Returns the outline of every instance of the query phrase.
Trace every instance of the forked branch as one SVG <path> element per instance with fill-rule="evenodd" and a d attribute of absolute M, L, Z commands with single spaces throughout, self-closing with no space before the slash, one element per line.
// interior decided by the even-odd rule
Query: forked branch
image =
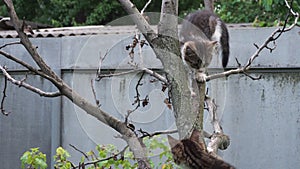
<path fill-rule="evenodd" d="M 148 42 L 150 42 L 156 37 L 156 33 L 155 32 L 150 26 L 146 19 L 144 17 L 139 11 L 133 3 L 129 0 L 119 0 L 119 1 L 128 14 L 132 16 L 131 17 L 135 23 L 136 23 L 138 28 L 143 35 L 144 35 Z"/>
<path fill-rule="evenodd" d="M 207 151 L 213 155 L 217 157 L 217 153 L 218 149 L 222 149 L 222 150 L 226 149 L 229 145 L 230 144 L 230 140 L 229 136 L 225 135 L 221 126 L 216 112 L 217 108 L 217 107 L 214 100 L 207 96 L 205 98 L 205 103 L 206 103 L 209 114 L 210 115 L 211 123 L 214 129 L 214 133 L 210 136 L 210 140 L 207 146 Z"/>

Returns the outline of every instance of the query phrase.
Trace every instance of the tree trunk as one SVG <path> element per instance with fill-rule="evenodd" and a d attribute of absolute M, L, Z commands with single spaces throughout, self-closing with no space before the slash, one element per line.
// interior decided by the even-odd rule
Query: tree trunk
<path fill-rule="evenodd" d="M 204 4 L 205 8 L 206 9 L 211 11 L 214 12 L 214 0 L 204 0 Z"/>

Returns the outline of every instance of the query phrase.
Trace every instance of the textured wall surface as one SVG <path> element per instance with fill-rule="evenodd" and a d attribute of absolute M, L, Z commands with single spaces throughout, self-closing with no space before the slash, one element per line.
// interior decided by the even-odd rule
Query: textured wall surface
<path fill-rule="evenodd" d="M 255 62 L 251 71 L 252 75 L 263 75 L 262 80 L 254 81 L 242 75 L 236 75 L 208 82 L 209 95 L 216 99 L 222 126 L 224 130 L 231 138 L 231 144 L 227 150 L 220 152 L 226 160 L 238 168 L 249 169 L 255 168 L 292 169 L 300 166 L 300 67 L 299 28 L 283 35 L 276 43 L 277 49 L 271 53 L 265 50 Z M 23 152 L 32 147 L 39 147 L 47 156 L 49 165 L 57 146 L 62 145 L 71 153 L 74 161 L 80 159 L 81 154 L 71 148 L 69 143 L 84 151 L 93 150 L 97 144 L 115 144 L 122 149 L 126 144 L 120 139 L 115 137 L 117 133 L 84 112 L 64 98 L 44 98 L 9 83 L 6 94 L 5 109 L 12 112 L 8 117 L 0 115 L 0 159 L 1 169 L 20 168 L 19 159 Z M 141 54 L 136 49 L 134 59 L 129 57 L 125 46 L 132 42 L 132 34 L 128 33 L 121 34 L 108 34 L 89 36 L 82 36 L 55 38 L 41 38 L 33 39 L 33 44 L 37 45 L 40 52 L 46 61 L 59 74 L 78 92 L 93 102 L 94 98 L 91 87 L 91 79 L 95 78 L 96 71 L 99 65 L 99 58 L 107 53 L 105 60 L 101 64 L 102 73 L 125 72 L 133 66 L 127 63 L 132 61 L 160 71 L 162 65 L 155 57 L 149 46 L 144 47 Z M 139 89 L 141 98 L 149 97 L 149 106 L 141 107 L 131 116 L 130 121 L 135 124 L 137 129 L 141 128 L 150 132 L 176 128 L 172 111 L 167 108 L 163 101 L 167 97 L 167 93 L 161 91 L 162 86 L 160 82 L 151 82 L 153 78 L 146 74 Z M 142 73 L 136 72 L 124 75 L 92 82 L 103 110 L 122 120 L 127 111 L 134 109 L 136 105 L 132 105 L 136 94 L 135 87 Z M 230 30 L 231 57 L 228 67 L 236 67 L 235 56 L 243 65 L 256 49 L 252 43 L 260 45 L 275 28 L 239 28 Z M 22 79 L 27 72 L 20 66 L 0 57 L 0 64 L 5 65 L 16 79 Z M 8 46 L 4 50 L 31 64 L 34 64 L 22 46 Z M 48 91 L 56 91 L 55 87 L 45 80 L 28 74 L 27 82 Z M 220 59 L 214 58 L 208 73 L 221 72 Z M 209 120 L 205 112 L 205 128 L 212 133 Z M 1 45 L 18 39 L 0 39 Z M 2 93 L 4 78 L 0 74 L 0 85 Z"/>

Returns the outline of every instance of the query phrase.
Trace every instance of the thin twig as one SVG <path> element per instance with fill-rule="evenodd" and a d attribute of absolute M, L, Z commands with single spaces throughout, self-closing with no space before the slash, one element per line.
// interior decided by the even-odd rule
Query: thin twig
<path fill-rule="evenodd" d="M 290 5 L 289 4 L 287 0 L 285 0 L 285 3 L 290 12 L 295 16 L 298 16 L 300 14 L 298 12 L 294 12 L 294 11 Z M 291 2 L 291 4 L 293 4 L 293 0 Z"/>
<path fill-rule="evenodd" d="M 151 2 L 151 0 L 148 0 L 148 1 L 143 8 L 140 13 L 141 13 L 143 16 L 144 12 L 148 6 Z"/>
<path fill-rule="evenodd" d="M 94 87 L 94 82 L 92 78 L 91 80 L 91 87 L 95 102 L 98 107 L 102 106 L 101 105 L 99 99 L 97 99 L 96 91 Z"/>
<path fill-rule="evenodd" d="M 251 79 L 254 80 L 260 80 L 262 77 L 262 75 L 260 75 L 257 77 L 252 76 L 249 74 L 245 72 L 242 73 Z"/>
<path fill-rule="evenodd" d="M 89 160 L 88 154 L 87 156 L 83 151 L 82 151 L 78 149 L 78 148 L 71 144 L 68 145 L 70 146 L 75 150 L 79 152 L 85 156 L 85 158 Z"/>
<path fill-rule="evenodd" d="M 101 71 L 102 64 L 108 53 L 108 50 L 103 57 L 102 55 L 101 57 L 101 52 L 99 52 L 99 56 L 100 55 L 98 68 L 96 74 L 97 81 L 99 81 L 101 78 L 100 79 Z"/>
<path fill-rule="evenodd" d="M 141 129 L 137 130 L 143 135 L 139 138 L 152 137 L 158 135 L 166 134 L 170 134 L 177 133 L 178 132 L 177 128 L 176 130 L 169 130 L 163 131 L 159 131 L 152 133 L 147 132 Z"/>
<path fill-rule="evenodd" d="M 9 54 L 1 50 L 0 51 L 0 55 L 1 55 L 19 64 L 28 69 L 28 70 L 49 80 L 52 81 L 55 79 L 51 77 L 45 73 L 40 71 L 37 69 L 33 67 L 27 63 L 17 58 L 16 57 Z"/>
<path fill-rule="evenodd" d="M 145 72 L 144 70 L 142 73 L 142 74 L 139 79 L 135 87 L 136 95 L 137 96 L 134 96 L 135 99 L 133 103 L 131 104 L 133 105 L 137 104 L 135 108 L 131 110 L 128 110 L 126 115 L 125 117 L 125 121 L 127 124 L 129 116 L 141 106 L 141 101 L 142 103 L 143 99 L 140 99 L 140 95 L 138 87 L 144 85 L 141 82 L 142 78 L 143 79 Z"/>
<path fill-rule="evenodd" d="M 141 72 L 143 71 L 151 76 L 152 76 L 158 80 L 164 82 L 165 84 L 169 84 L 168 80 L 164 77 L 158 73 L 148 68 L 144 67 L 143 68 L 139 68 L 131 70 L 115 73 L 104 74 L 100 74 L 96 80 L 99 81 L 99 79 L 104 78 L 108 78 L 116 76 L 120 76 L 128 74 Z"/>
<path fill-rule="evenodd" d="M 21 42 L 19 41 L 15 41 L 17 42 L 12 42 L 4 44 L 5 45 L 0 46 L 0 49 L 4 48 L 4 47 L 12 45 L 21 44 Z"/>
<path fill-rule="evenodd" d="M 161 81 L 168 85 L 169 83 L 167 79 L 161 75 L 152 70 L 149 69 L 144 67 L 145 68 L 141 68 L 141 70 L 145 71 L 145 72 L 154 77 L 160 81 Z"/>
<path fill-rule="evenodd" d="M 218 149 L 222 149 L 222 150 L 226 149 L 229 145 L 230 144 L 230 140 L 229 136 L 225 135 L 221 126 L 219 123 L 219 120 L 216 113 L 217 107 L 214 100 L 207 96 L 205 96 L 205 102 L 208 108 L 208 111 L 210 115 L 212 125 L 214 129 L 214 133 L 210 136 L 210 141 L 207 146 L 207 151 L 212 154 L 212 155 L 217 157 L 218 156 L 217 153 Z"/>
<path fill-rule="evenodd" d="M 144 35 L 148 42 L 150 42 L 157 37 L 157 35 L 153 29 L 152 29 L 147 21 L 141 14 L 135 6 L 130 0 L 119 0 L 119 1 L 128 14 L 131 16 L 132 20 L 136 23 L 138 28 L 143 35 Z"/>
<path fill-rule="evenodd" d="M 83 165 L 86 166 L 91 165 L 95 165 L 100 162 L 109 160 L 113 158 L 115 158 L 120 155 L 121 155 L 121 159 L 124 159 L 124 154 L 126 150 L 129 146 L 128 145 L 124 147 L 119 153 L 115 154 L 112 156 L 105 158 L 92 161 L 84 163 L 79 166 L 75 166 L 74 168 L 81 168 L 79 167 Z"/>
<path fill-rule="evenodd" d="M 132 73 L 144 71 L 141 69 L 132 69 L 134 70 L 130 70 L 116 73 L 103 74 L 99 74 L 98 77 L 99 78 L 95 80 L 99 81 L 99 79 L 106 78 L 108 78 L 116 76 L 120 76 Z"/>
<path fill-rule="evenodd" d="M 25 82 L 16 80 L 17 79 L 12 78 L 8 72 L 0 65 L 0 69 L 3 73 L 3 74 L 7 79 L 8 80 L 14 84 L 20 86 L 18 87 L 23 87 L 31 91 L 40 95 L 40 96 L 47 97 L 56 97 L 61 96 L 61 95 L 60 91 L 54 92 L 46 92 L 41 90 L 41 89 L 34 87 L 30 85 Z"/>
<path fill-rule="evenodd" d="M 1 107 L 0 108 L 3 115 L 7 116 L 12 112 L 6 112 L 4 108 L 4 102 L 6 97 L 7 97 L 6 93 L 7 85 L 7 78 L 8 77 L 4 76 L 4 81 L 3 96 L 1 102 Z"/>
<path fill-rule="evenodd" d="M 223 133 L 222 127 L 220 126 L 216 111 L 217 111 L 217 107 L 215 103 L 214 99 L 212 99 L 206 95 L 205 98 L 205 102 L 207 106 L 209 114 L 210 114 L 211 122 L 214 128 L 214 132 L 217 133 Z"/>

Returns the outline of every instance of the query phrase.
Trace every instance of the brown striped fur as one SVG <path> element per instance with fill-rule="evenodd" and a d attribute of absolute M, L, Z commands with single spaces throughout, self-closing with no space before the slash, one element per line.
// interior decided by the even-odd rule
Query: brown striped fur
<path fill-rule="evenodd" d="M 171 151 L 173 155 L 174 162 L 180 166 L 187 169 L 234 169 L 234 167 L 227 163 L 211 155 L 201 148 L 199 138 L 199 131 L 195 129 L 192 133 L 191 137 L 189 139 L 177 140 L 170 136 L 168 136 L 168 140 L 171 148 Z"/>

